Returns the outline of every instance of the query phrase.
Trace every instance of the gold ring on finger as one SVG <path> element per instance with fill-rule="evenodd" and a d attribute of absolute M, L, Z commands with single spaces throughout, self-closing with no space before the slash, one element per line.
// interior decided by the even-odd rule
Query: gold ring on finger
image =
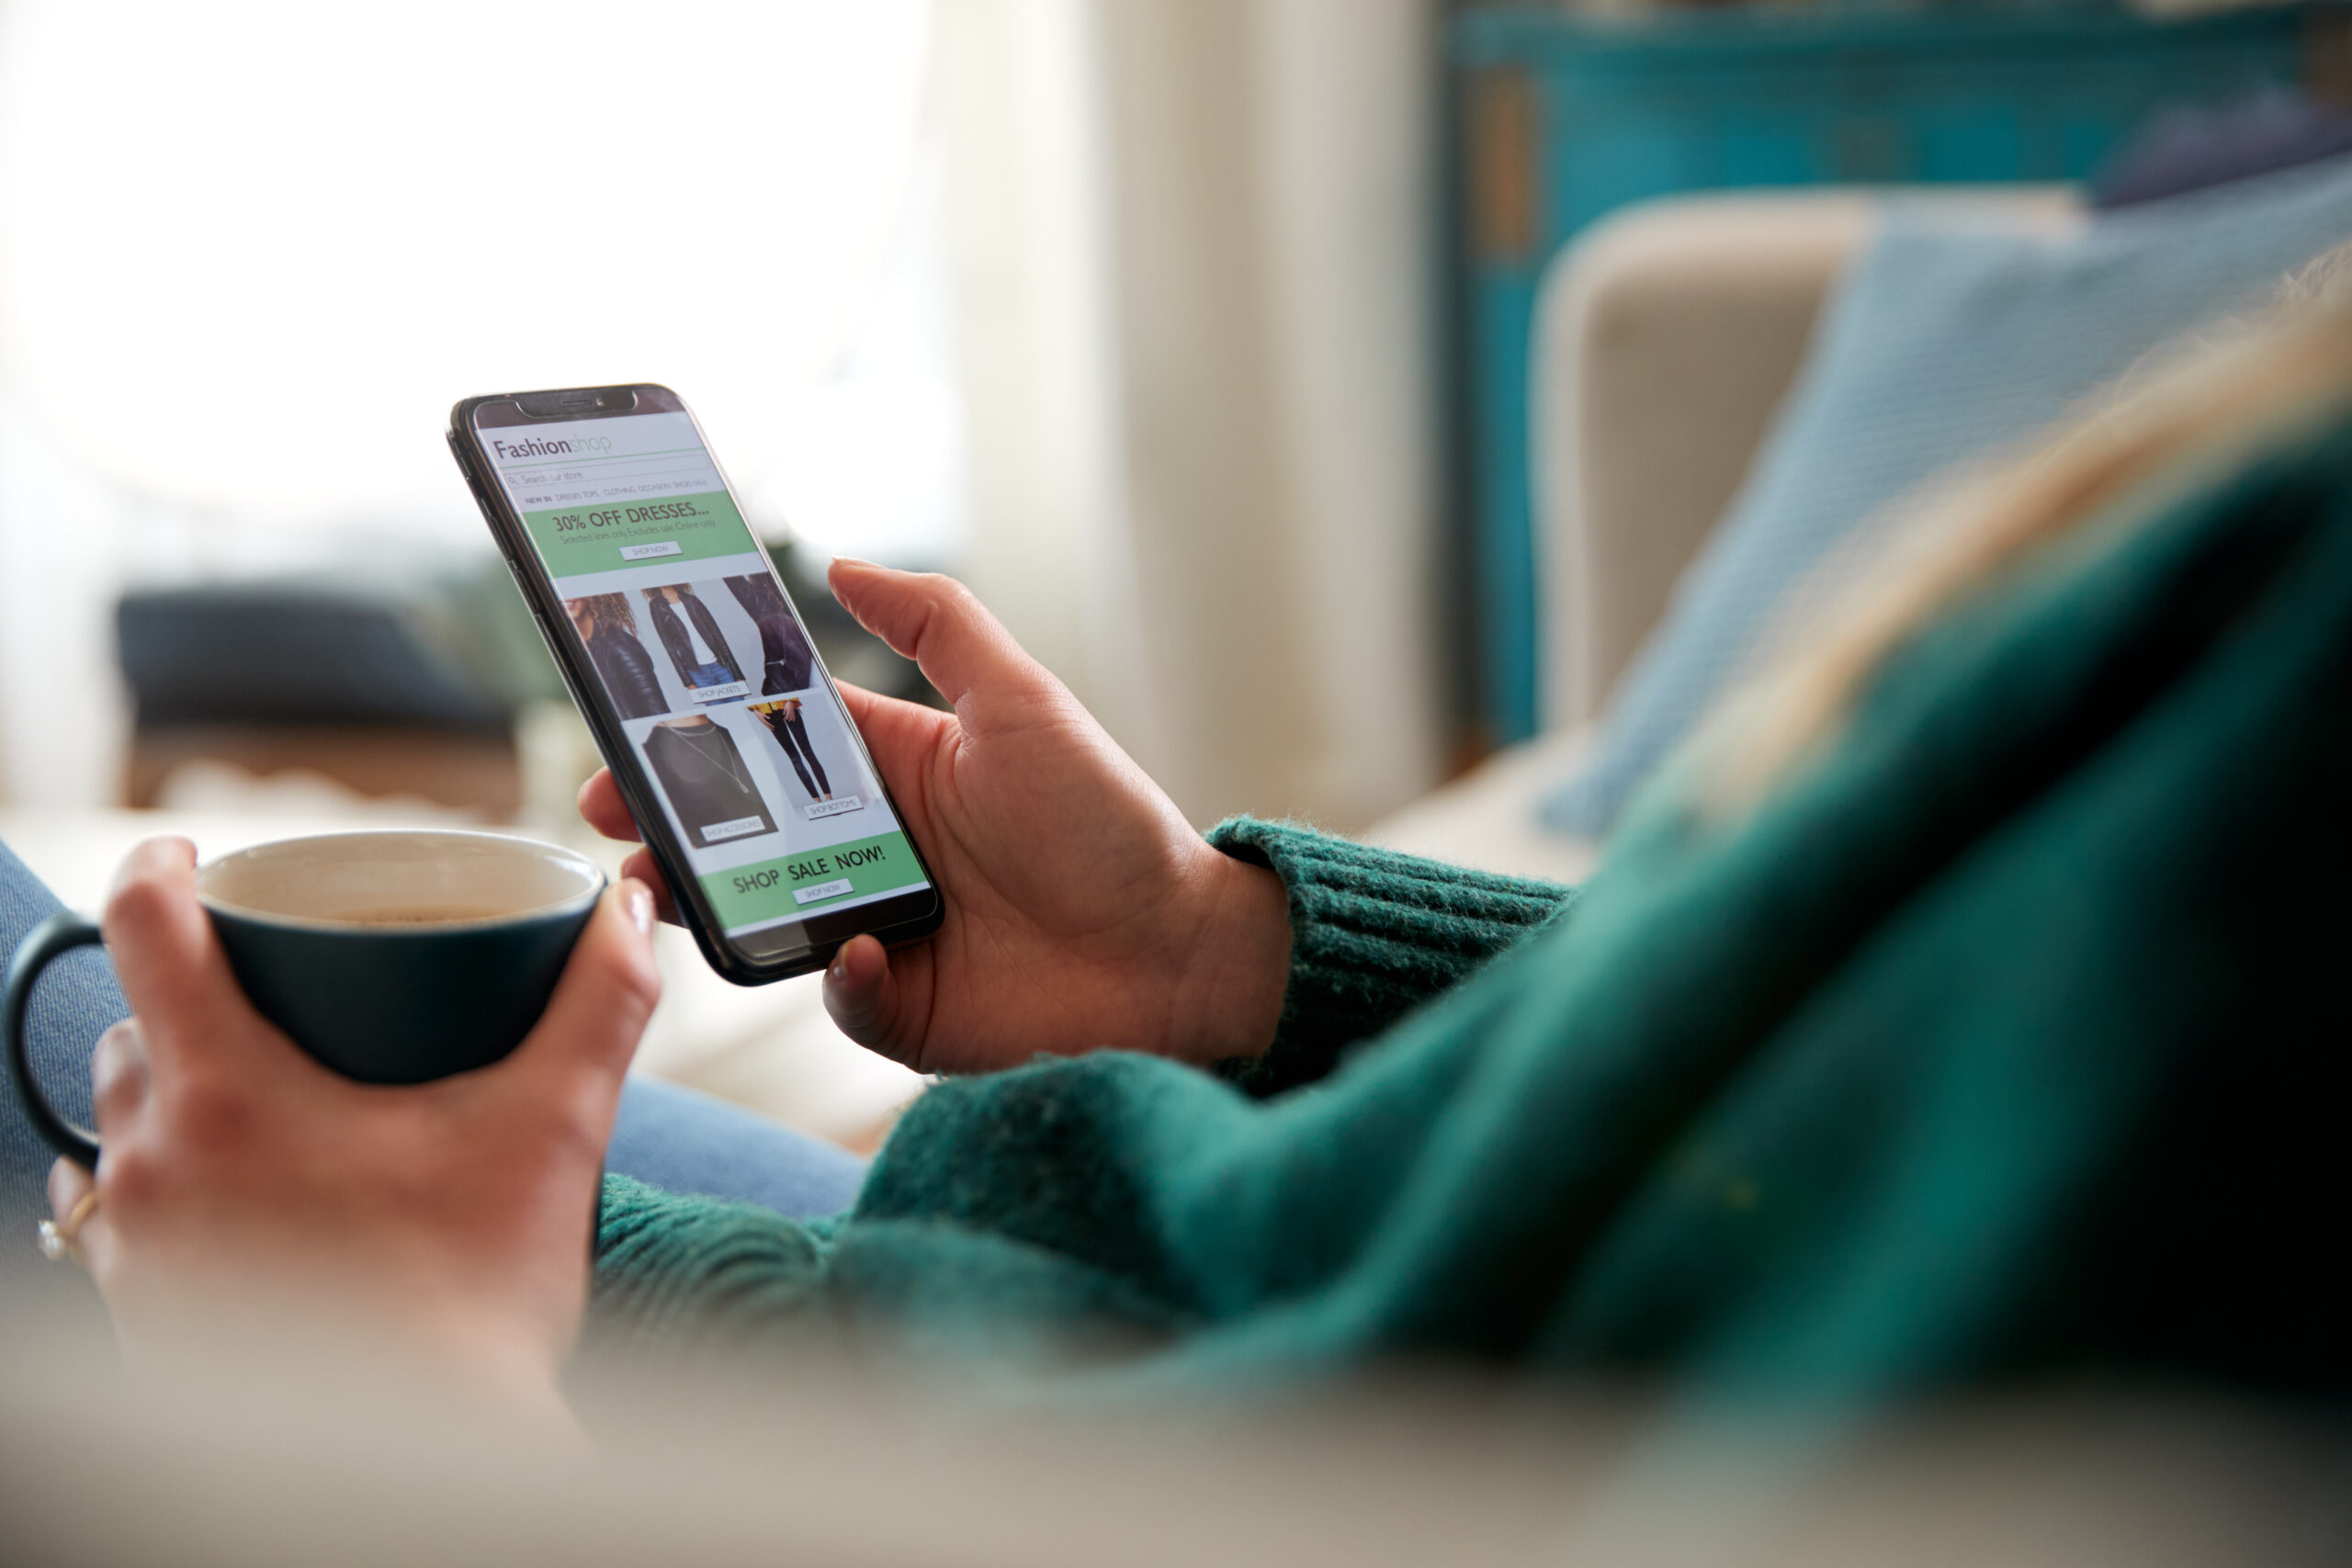
<path fill-rule="evenodd" d="M 38 1226 L 39 1243 L 43 1255 L 51 1261 L 71 1260 L 78 1264 L 84 1260 L 77 1242 L 81 1231 L 98 1206 L 99 1193 L 94 1188 L 81 1198 L 62 1222 L 43 1219 Z"/>

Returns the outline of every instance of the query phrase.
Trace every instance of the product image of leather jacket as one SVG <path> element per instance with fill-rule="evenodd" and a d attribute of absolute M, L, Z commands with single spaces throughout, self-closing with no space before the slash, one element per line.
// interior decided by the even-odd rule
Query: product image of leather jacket
<path fill-rule="evenodd" d="M 728 646 L 710 611 L 691 590 L 682 588 L 677 607 L 664 597 L 648 601 L 655 629 L 683 684 L 694 685 L 688 674 L 702 663 L 694 655 L 691 640 L 676 612 L 681 605 L 709 649 L 729 669 L 732 682 L 742 682 L 741 667 Z"/>
<path fill-rule="evenodd" d="M 815 658 L 805 633 L 786 605 L 782 592 L 771 577 L 732 576 L 724 580 L 734 597 L 757 626 L 761 634 L 764 680 L 763 694 L 771 696 L 805 690 L 813 682 Z"/>
<path fill-rule="evenodd" d="M 587 650 L 603 681 L 607 693 L 624 719 L 653 716 L 668 711 L 668 702 L 662 694 L 651 656 L 638 637 L 629 632 L 607 628 L 583 640 Z"/>
<path fill-rule="evenodd" d="M 718 724 L 708 721 L 669 723 L 655 727 L 642 743 L 643 753 L 689 840 L 697 849 L 775 831 L 775 820 L 753 784 L 750 768 L 730 734 Z"/>

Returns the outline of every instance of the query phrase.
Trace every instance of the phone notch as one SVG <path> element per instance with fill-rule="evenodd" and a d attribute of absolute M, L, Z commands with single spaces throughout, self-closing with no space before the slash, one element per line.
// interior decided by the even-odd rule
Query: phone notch
<path fill-rule="evenodd" d="M 627 413 L 634 411 L 638 401 L 635 389 L 628 387 L 577 389 L 518 395 L 512 400 L 524 414 L 533 419 L 574 419 L 603 414 Z"/>

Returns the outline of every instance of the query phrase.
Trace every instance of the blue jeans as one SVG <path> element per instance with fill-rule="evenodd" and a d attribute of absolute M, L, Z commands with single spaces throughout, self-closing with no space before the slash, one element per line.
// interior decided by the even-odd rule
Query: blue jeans
<path fill-rule="evenodd" d="M 864 1175 L 864 1163 L 831 1145 L 799 1134 L 708 1096 L 674 1086 L 632 1077 L 624 1091 L 606 1168 L 666 1190 L 750 1202 L 795 1218 L 837 1213 L 850 1206 Z M 103 950 L 88 947 L 51 964 L 36 992 L 28 1029 L 35 1068 L 52 1102 L 72 1120 L 89 1124 L 88 1055 L 99 1033 L 128 1012 Z M 30 1266 L 44 1266 L 35 1242 L 36 1225 L 48 1212 L 44 1183 L 53 1155 L 25 1119 L 4 1076 L 0 1076 L 0 1280 Z M 12 954 L 31 928 L 62 908 L 53 895 L 0 844 L 0 955 Z"/>

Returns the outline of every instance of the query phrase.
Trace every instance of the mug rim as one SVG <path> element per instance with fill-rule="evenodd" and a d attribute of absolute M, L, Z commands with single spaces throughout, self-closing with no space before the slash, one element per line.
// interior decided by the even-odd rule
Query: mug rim
<path fill-rule="evenodd" d="M 379 937 L 430 937 L 491 930 L 582 912 L 601 897 L 611 879 L 592 859 L 568 847 L 518 835 L 468 829 L 385 827 L 300 835 L 248 845 L 200 863 L 197 868 L 198 903 L 209 913 L 287 930 Z M 334 840 L 391 837 L 463 839 L 522 846 L 572 863 L 587 872 L 590 881 L 580 892 L 559 900 L 508 913 L 466 919 L 402 925 L 269 911 L 213 896 L 201 884 L 206 874 L 226 863 L 269 850 Z"/>

